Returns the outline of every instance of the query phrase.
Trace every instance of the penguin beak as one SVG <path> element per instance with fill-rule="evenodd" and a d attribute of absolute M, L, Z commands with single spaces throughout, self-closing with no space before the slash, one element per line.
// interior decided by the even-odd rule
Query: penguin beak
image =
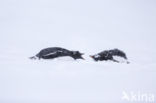
<path fill-rule="evenodd" d="M 92 57 L 94 56 L 90 55 L 91 58 L 94 58 Z"/>

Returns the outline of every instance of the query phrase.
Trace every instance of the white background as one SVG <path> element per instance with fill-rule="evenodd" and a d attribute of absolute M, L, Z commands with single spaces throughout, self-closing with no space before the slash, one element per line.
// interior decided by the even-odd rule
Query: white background
<path fill-rule="evenodd" d="M 0 77 L 0 103 L 116 103 L 127 102 L 121 100 L 122 95 L 122 91 L 140 91 L 143 93 L 151 93 L 156 94 L 156 50 L 155 46 L 156 42 L 156 0 L 0 0 Z M 51 60 L 39 60 L 33 61 L 28 59 L 28 57 L 32 56 L 39 52 L 42 49 L 48 47 L 54 47 L 57 46 L 72 50 L 78 50 L 85 53 L 86 61 L 80 60 L 75 61 L 70 59 L 61 60 L 59 59 Z M 95 62 L 90 59 L 88 55 L 97 53 L 109 49 L 113 49 L 116 48 L 123 50 L 127 55 L 131 63 L 129 64 L 122 63 L 120 64 L 108 61 L 109 62 Z"/>

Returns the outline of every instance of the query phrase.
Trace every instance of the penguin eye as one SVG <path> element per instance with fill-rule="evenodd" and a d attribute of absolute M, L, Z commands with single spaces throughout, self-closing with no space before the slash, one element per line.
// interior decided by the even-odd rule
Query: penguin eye
<path fill-rule="evenodd" d="M 96 58 L 97 58 L 101 57 L 98 55 L 93 56 Z"/>

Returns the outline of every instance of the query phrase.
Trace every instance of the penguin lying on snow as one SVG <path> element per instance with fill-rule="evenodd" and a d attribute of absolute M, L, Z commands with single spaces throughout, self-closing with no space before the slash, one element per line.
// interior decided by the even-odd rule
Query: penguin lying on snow
<path fill-rule="evenodd" d="M 85 59 L 81 56 L 85 54 L 78 52 L 80 51 L 71 51 L 63 48 L 57 47 L 50 47 L 52 48 L 47 48 L 40 51 L 39 53 L 32 57 L 29 58 L 32 59 L 37 59 L 35 58 L 42 59 L 40 58 L 45 59 L 53 59 L 58 57 L 69 56 L 75 59 L 75 60 L 78 59 Z"/>
<path fill-rule="evenodd" d="M 127 59 L 126 54 L 122 51 L 118 49 L 114 49 L 110 50 L 106 50 L 97 54 L 93 55 L 90 55 L 90 57 L 96 61 L 100 61 L 107 60 L 105 61 L 110 60 L 116 62 L 120 63 L 119 62 L 119 61 L 114 59 L 115 56 L 121 57 L 125 59 L 126 61 Z M 125 62 L 130 63 L 128 61 Z"/>

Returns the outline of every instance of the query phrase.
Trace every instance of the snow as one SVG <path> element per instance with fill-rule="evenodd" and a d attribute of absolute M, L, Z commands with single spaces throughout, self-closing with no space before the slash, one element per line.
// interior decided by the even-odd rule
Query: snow
<path fill-rule="evenodd" d="M 130 102 L 122 99 L 122 93 L 125 91 L 129 93 L 132 92 L 151 93 L 156 95 L 156 71 L 156 50 L 155 46 L 156 42 L 156 11 L 156 2 L 153 0 L 148 1 L 136 0 L 125 1 L 119 0 L 118 1 L 114 0 L 105 1 L 101 0 L 47 0 L 0 0 L 0 34 L 1 36 L 0 41 L 1 45 L 0 54 L 0 103 L 128 103 Z M 62 47 L 74 51 L 78 50 L 83 53 L 86 60 L 74 60 L 70 58 L 60 58 L 52 60 L 30 60 L 29 57 L 33 56 L 39 52 L 42 49 L 48 47 Z M 126 54 L 131 64 L 121 63 L 115 63 L 110 61 L 104 62 L 96 62 L 88 56 L 92 55 L 104 50 L 114 49 L 115 48 L 123 50 Z M 138 103 L 144 103 L 144 101 Z"/>
<path fill-rule="evenodd" d="M 121 63 L 128 63 L 130 62 L 122 57 L 118 56 L 113 56 L 113 59 L 120 62 Z"/>

